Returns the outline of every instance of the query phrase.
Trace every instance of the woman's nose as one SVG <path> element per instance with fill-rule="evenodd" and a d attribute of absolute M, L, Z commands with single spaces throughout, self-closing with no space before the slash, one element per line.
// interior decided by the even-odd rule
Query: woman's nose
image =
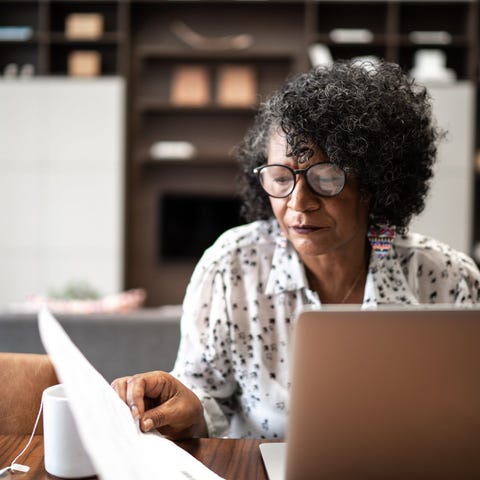
<path fill-rule="evenodd" d="M 293 210 L 298 211 L 307 211 L 314 210 L 318 208 L 319 202 L 319 197 L 312 192 L 308 186 L 305 178 L 303 175 L 299 175 L 294 189 L 288 198 L 287 206 Z"/>

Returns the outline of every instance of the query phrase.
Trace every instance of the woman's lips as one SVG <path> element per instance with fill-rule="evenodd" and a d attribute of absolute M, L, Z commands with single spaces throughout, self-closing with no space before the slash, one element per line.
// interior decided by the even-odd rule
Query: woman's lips
<path fill-rule="evenodd" d="M 325 228 L 313 225 L 296 225 L 291 227 L 291 228 L 295 233 L 303 235 L 309 234 L 319 230 L 321 230 Z"/>

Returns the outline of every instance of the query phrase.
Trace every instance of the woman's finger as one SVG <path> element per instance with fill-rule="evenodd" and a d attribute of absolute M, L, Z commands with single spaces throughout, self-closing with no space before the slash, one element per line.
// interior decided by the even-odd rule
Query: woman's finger
<path fill-rule="evenodd" d="M 161 403 L 170 397 L 163 395 L 163 388 L 165 384 L 164 378 L 166 374 L 160 371 L 155 371 L 135 375 L 130 377 L 126 385 L 126 402 L 130 407 L 135 418 L 142 416 L 146 409 L 150 407 L 151 403 L 148 399 L 153 399 L 155 404 Z"/>
<path fill-rule="evenodd" d="M 127 393 L 127 382 L 130 377 L 122 377 L 114 380 L 111 384 L 112 387 L 123 401 L 126 403 Z"/>

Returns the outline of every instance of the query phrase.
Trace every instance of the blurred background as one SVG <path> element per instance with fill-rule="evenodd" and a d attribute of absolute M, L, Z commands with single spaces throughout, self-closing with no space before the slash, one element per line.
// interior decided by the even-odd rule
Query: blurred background
<path fill-rule="evenodd" d="M 477 156 L 480 134 L 477 118 L 479 10 L 477 1 L 354 0 L 349 1 L 235 0 L 0 0 L 0 306 L 12 309 L 33 308 L 46 298 L 68 310 L 68 300 L 83 300 L 91 303 L 84 310 L 126 311 L 139 306 L 155 307 L 180 304 L 193 267 L 204 249 L 224 230 L 241 222 L 236 187 L 237 166 L 233 149 L 251 123 L 258 104 L 290 75 L 338 58 L 394 60 L 430 89 L 438 122 L 450 132 L 441 147 L 437 173 L 426 211 L 410 228 L 436 237 L 480 260 L 480 163 Z"/>

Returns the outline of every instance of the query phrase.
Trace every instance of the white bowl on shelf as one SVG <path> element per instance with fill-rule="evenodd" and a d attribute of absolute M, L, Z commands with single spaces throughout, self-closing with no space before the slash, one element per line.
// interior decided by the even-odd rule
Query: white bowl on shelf
<path fill-rule="evenodd" d="M 185 141 L 161 141 L 153 143 L 150 149 L 150 155 L 151 159 L 158 160 L 168 159 L 183 160 L 191 159 L 196 153 L 196 149 L 192 143 Z"/>

